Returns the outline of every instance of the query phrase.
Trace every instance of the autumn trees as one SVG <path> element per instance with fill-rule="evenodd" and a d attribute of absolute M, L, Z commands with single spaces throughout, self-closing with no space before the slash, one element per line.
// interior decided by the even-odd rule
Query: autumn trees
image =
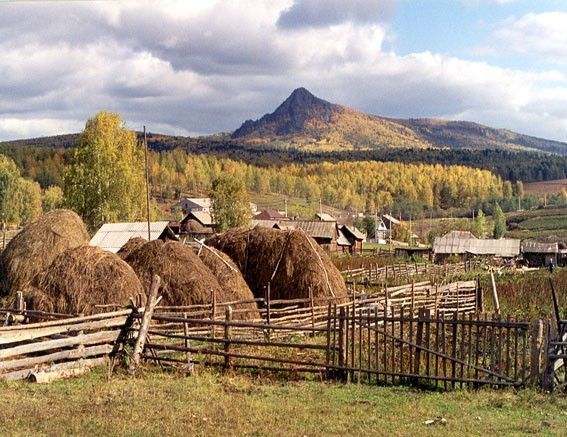
<path fill-rule="evenodd" d="M 234 176 L 223 174 L 214 180 L 212 184 L 212 188 L 209 194 L 211 199 L 211 204 L 213 213 L 213 217 L 218 226 L 218 230 L 222 232 L 230 228 L 241 227 L 249 225 L 252 215 L 248 194 L 242 181 Z"/>
<path fill-rule="evenodd" d="M 69 164 L 66 168 L 64 182 L 64 195 L 67 206 L 79 213 L 90 229 L 95 229 L 104 222 L 131 221 L 145 218 L 144 169 L 143 150 L 137 145 L 135 132 L 127 129 L 119 115 L 115 113 L 101 112 L 94 117 L 88 120 L 79 140 L 79 143 L 72 153 Z"/>

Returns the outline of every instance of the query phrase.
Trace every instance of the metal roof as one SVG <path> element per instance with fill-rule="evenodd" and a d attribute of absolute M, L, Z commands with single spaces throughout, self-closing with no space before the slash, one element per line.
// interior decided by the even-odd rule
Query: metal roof
<path fill-rule="evenodd" d="M 521 249 L 523 253 L 552 253 L 554 254 L 559 252 L 558 242 L 552 243 L 545 243 L 534 241 L 527 240 L 522 242 Z"/>
<path fill-rule="evenodd" d="M 520 240 L 516 239 L 478 239 L 471 233 L 467 231 L 452 231 L 442 237 L 435 238 L 433 245 L 433 250 L 435 254 L 461 254 L 470 253 L 476 255 L 491 255 L 503 257 L 511 257 L 519 255 L 520 251 Z"/>
<path fill-rule="evenodd" d="M 493 255 L 503 257 L 513 257 L 519 255 L 520 251 L 520 239 L 503 239 L 480 239 L 468 240 L 471 242 L 466 252 L 477 255 Z"/>
<path fill-rule="evenodd" d="M 129 223 L 116 223 L 104 224 L 91 239 L 89 244 L 92 246 L 98 246 L 111 252 L 115 253 L 131 238 L 137 237 L 148 238 L 147 222 L 131 222 Z M 155 240 L 159 238 L 167 228 L 169 221 L 150 222 L 150 240 Z"/>
<path fill-rule="evenodd" d="M 315 238 L 327 238 L 332 240 L 336 238 L 337 232 L 336 222 L 310 221 L 287 221 L 283 224 L 290 227 L 292 226 L 296 229 L 301 229 L 308 235 Z"/>
<path fill-rule="evenodd" d="M 463 254 L 467 252 L 469 240 L 476 240 L 476 237 L 471 233 L 467 231 L 451 231 L 443 236 L 434 238 L 433 249 L 434 253 L 439 254 Z"/>
<path fill-rule="evenodd" d="M 337 220 L 333 216 L 327 213 L 317 213 L 316 216 L 319 220 L 324 221 L 330 222 L 334 222 Z"/>

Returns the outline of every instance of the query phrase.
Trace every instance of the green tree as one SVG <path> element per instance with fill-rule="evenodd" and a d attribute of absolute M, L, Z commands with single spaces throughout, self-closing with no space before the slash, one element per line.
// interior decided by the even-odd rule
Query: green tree
<path fill-rule="evenodd" d="M 486 235 L 486 218 L 482 209 L 479 209 L 473 225 L 473 231 L 476 236 L 480 238 L 484 238 Z"/>
<path fill-rule="evenodd" d="M 19 205 L 19 191 L 18 189 L 20 177 L 20 172 L 14 161 L 4 155 L 0 155 L 0 220 L 2 229 L 5 229 L 7 222 L 14 222 L 19 223 L 19 214 L 20 210 Z"/>
<path fill-rule="evenodd" d="M 142 148 L 137 144 L 135 132 L 127 129 L 118 113 L 100 112 L 94 117 L 88 120 L 79 140 L 78 146 L 74 149 L 65 173 L 64 195 L 66 204 L 80 215 L 92 231 L 105 222 L 141 220 L 145 217 L 144 157 Z"/>
<path fill-rule="evenodd" d="M 43 209 L 45 212 L 60 208 L 63 206 L 64 200 L 63 190 L 57 186 L 50 186 L 44 191 L 43 202 Z"/>
<path fill-rule="evenodd" d="M 222 174 L 213 181 L 210 196 L 212 204 L 213 217 L 218 226 L 218 230 L 222 232 L 230 228 L 241 227 L 249 225 L 252 215 L 248 194 L 245 189 L 244 184 L 241 180 L 233 176 L 225 174 Z"/>
<path fill-rule="evenodd" d="M 36 182 L 22 178 L 19 178 L 17 185 L 18 194 L 17 194 L 19 213 L 18 212 L 19 219 L 19 223 L 24 224 L 28 224 L 40 216 L 42 212 L 41 190 L 40 185 Z"/>
<path fill-rule="evenodd" d="M 493 237 L 497 239 L 503 237 L 506 231 L 506 221 L 505 216 L 502 210 L 498 204 L 496 204 L 493 214 L 494 226 Z"/>

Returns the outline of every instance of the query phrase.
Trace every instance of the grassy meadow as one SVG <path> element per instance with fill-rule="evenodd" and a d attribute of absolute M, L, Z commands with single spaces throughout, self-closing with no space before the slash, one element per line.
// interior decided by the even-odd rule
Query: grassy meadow
<path fill-rule="evenodd" d="M 143 376 L 133 379 L 118 374 L 107 380 L 104 372 L 99 371 L 80 378 L 60 381 L 45 386 L 26 383 L 2 383 L 0 418 L 3 435 L 133 435 L 137 436 L 156 435 L 287 435 L 310 436 L 343 435 L 493 435 L 564 435 L 567 424 L 567 400 L 565 396 L 541 394 L 531 390 L 513 391 L 494 391 L 487 389 L 473 392 L 464 390 L 446 393 L 420 391 L 410 388 L 336 384 L 317 382 L 283 381 L 243 375 L 223 375 L 200 369 L 195 375 L 189 377 L 148 369 Z"/>

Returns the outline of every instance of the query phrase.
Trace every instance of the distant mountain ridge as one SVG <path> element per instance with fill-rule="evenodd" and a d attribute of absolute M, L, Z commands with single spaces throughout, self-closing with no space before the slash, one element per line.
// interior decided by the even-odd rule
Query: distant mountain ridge
<path fill-rule="evenodd" d="M 416 148 L 491 149 L 526 151 L 537 151 L 567 155 L 567 143 L 539 138 L 520 134 L 504 129 L 495 129 L 476 123 L 464 121 L 451 121 L 435 119 L 393 119 L 372 115 L 318 98 L 304 88 L 298 88 L 273 112 L 265 115 L 256 121 L 246 120 L 232 135 L 233 140 L 250 144 L 283 143 L 302 149 L 331 150 L 391 148 Z"/>

